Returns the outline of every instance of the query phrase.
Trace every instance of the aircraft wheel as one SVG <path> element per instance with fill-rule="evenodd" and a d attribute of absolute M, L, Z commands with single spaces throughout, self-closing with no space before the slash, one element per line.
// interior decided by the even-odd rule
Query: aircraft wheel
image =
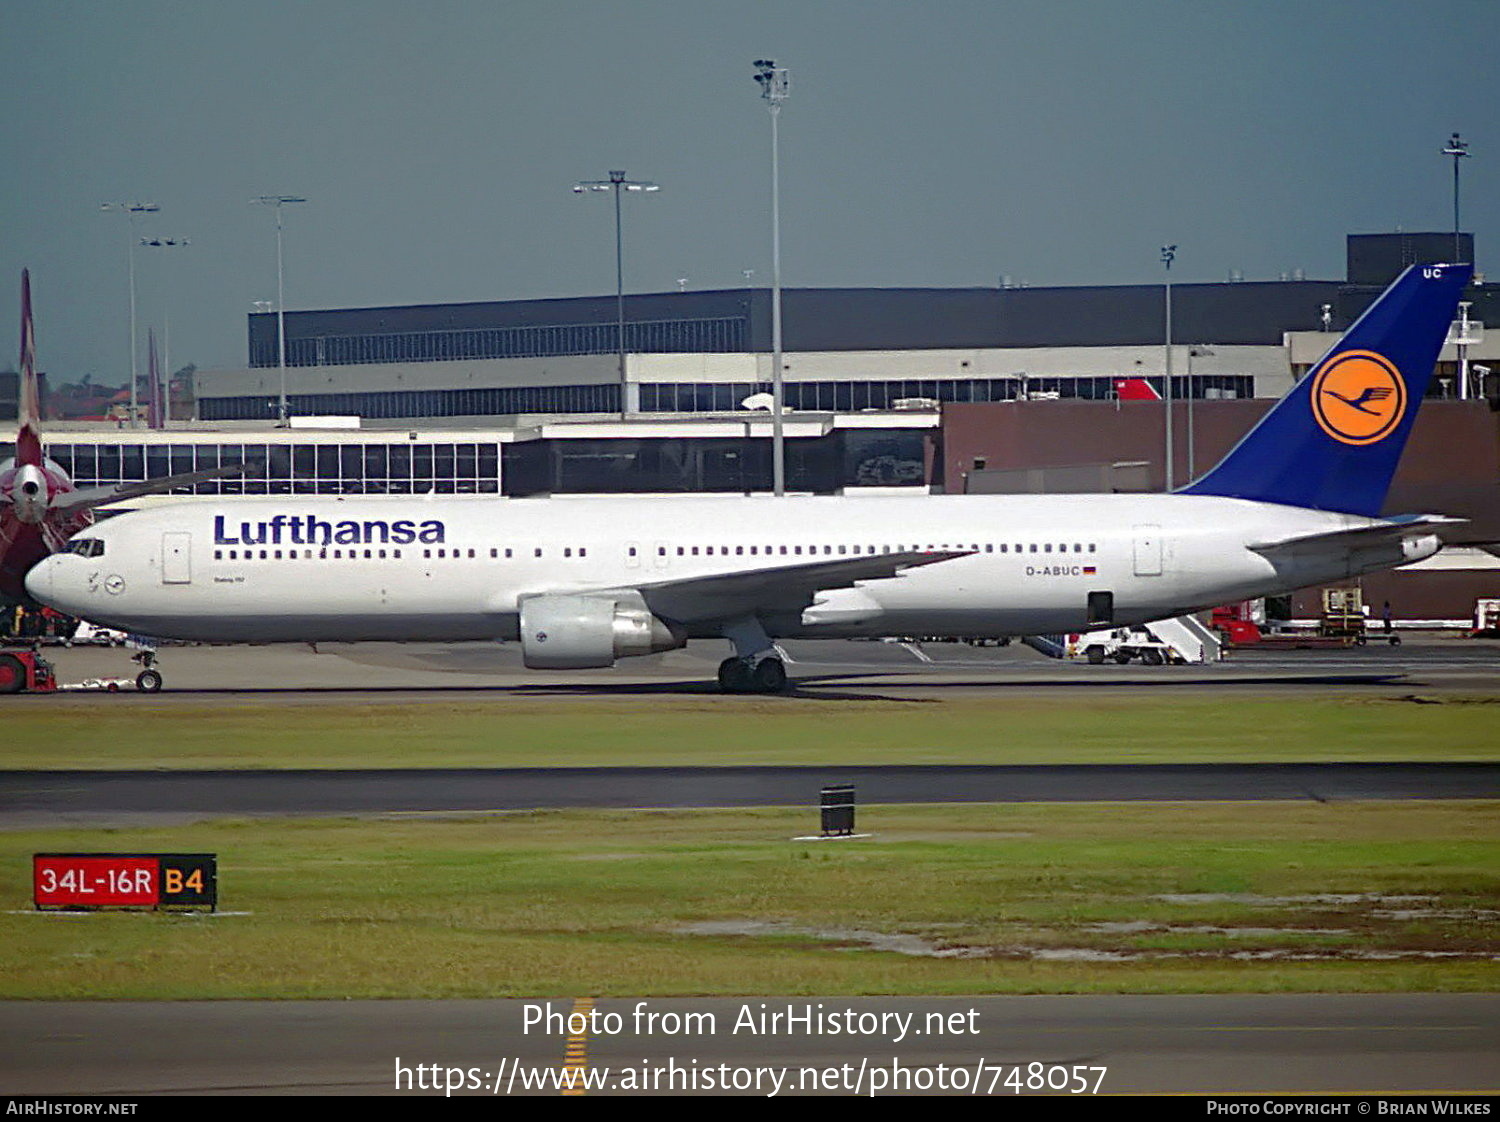
<path fill-rule="evenodd" d="M 1390 637 L 1389 642 L 1392 647 L 1400 646 L 1402 642 L 1401 638 L 1394 635 Z"/>
<path fill-rule="evenodd" d="M 136 688 L 142 692 L 159 692 L 163 684 L 163 678 L 160 672 L 153 669 L 145 669 L 136 678 Z"/>
<path fill-rule="evenodd" d="M 20 660 L 11 654 L 0 655 L 0 694 L 13 693 L 19 693 L 25 688 L 27 677 L 26 669 Z"/>
<path fill-rule="evenodd" d="M 787 677 L 784 665 L 779 658 L 768 657 L 755 666 L 753 673 L 753 683 L 757 692 L 772 694 L 783 692 L 787 686 Z"/>
<path fill-rule="evenodd" d="M 718 684 L 721 691 L 727 693 L 747 692 L 752 686 L 752 673 L 750 667 L 739 657 L 731 657 L 724 660 L 719 666 L 717 676 Z"/>
<path fill-rule="evenodd" d="M 1105 661 L 1106 655 L 1103 647 L 1098 645 L 1092 645 L 1087 648 L 1085 653 L 1088 663 L 1092 665 L 1102 665 Z"/>

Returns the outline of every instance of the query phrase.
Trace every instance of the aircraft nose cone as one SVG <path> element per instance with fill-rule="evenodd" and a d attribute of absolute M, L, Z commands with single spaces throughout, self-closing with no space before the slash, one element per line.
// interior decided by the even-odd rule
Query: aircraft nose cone
<path fill-rule="evenodd" d="M 49 557 L 32 567 L 24 579 L 25 588 L 32 598 L 45 604 L 52 601 L 54 558 Z"/>

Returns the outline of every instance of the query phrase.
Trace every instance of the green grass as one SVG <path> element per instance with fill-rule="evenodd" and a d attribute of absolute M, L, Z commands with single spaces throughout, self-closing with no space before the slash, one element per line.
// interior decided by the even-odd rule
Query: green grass
<path fill-rule="evenodd" d="M 1500 758 L 1500 699 L 1433 694 L 1416 704 L 1400 695 L 1328 698 L 1219 692 L 1203 696 L 1027 691 L 1023 696 L 922 701 L 694 696 L 616 699 L 507 696 L 496 700 L 409 704 L 238 703 L 187 705 L 99 699 L 86 708 L 30 698 L 8 707 L 0 768 L 196 768 L 516 766 L 957 763 L 1032 763 L 1401 760 L 1493 761 Z"/>
<path fill-rule="evenodd" d="M 225 821 L 173 828 L 61 830 L 0 833 L 0 998 L 432 997 L 731 994 L 952 994 L 1060 992 L 1493 991 L 1500 983 L 1500 804 L 1489 802 L 1382 803 L 995 805 L 862 808 L 861 823 L 875 838 L 840 842 L 791 842 L 813 824 L 810 810 L 549 812 L 448 819 Z M 40 915 L 30 911 L 29 854 L 42 850 L 211 851 L 220 855 L 220 916 L 132 913 Z M 912 935 L 981 957 L 922 958 L 868 949 L 863 932 Z M 1124 962 L 1050 961 L 1037 956 L 1043 949 L 1148 955 Z M 760 923 L 754 934 L 687 934 L 685 927 L 706 922 Z M 1356 896 L 1342 901 L 1271 901 L 1269 897 Z M 1314 962 L 1232 955 L 1313 954 Z M 1398 956 L 1381 962 L 1354 958 L 1372 951 Z M 1384 903 L 1377 896 L 1420 897 L 1418 903 Z"/>

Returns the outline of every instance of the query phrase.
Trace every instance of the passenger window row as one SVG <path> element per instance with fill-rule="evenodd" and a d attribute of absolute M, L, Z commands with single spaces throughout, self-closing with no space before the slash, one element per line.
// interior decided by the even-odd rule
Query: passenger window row
<path fill-rule="evenodd" d="M 239 560 L 352 559 L 401 559 L 403 555 L 400 549 L 345 549 L 329 547 L 305 550 L 287 549 L 232 550 L 215 549 L 214 560 Z M 422 559 L 478 559 L 483 551 L 472 548 L 425 548 L 422 553 Z M 93 557 L 102 555 L 103 543 L 95 540 L 89 542 L 71 543 L 69 551 Z M 510 559 L 515 555 L 515 549 L 494 547 L 487 550 L 490 559 Z M 565 547 L 560 551 L 564 558 L 587 558 L 587 547 Z M 543 558 L 546 554 L 542 547 L 532 549 L 533 558 Z M 97 552 L 86 552 L 82 545 L 97 546 Z"/>
<path fill-rule="evenodd" d="M 1097 543 L 1003 543 L 863 545 L 759 545 L 655 546 L 657 556 L 666 558 L 673 549 L 677 557 L 718 556 L 771 556 L 794 557 L 868 555 L 915 552 L 966 551 L 974 553 L 1096 553 Z M 376 559 L 402 559 L 401 549 L 346 549 L 321 547 L 317 549 L 214 550 L 214 560 Z M 482 551 L 471 548 L 424 548 L 422 556 L 424 560 L 477 559 Z M 91 557 L 103 555 L 103 543 L 95 539 L 80 539 L 69 543 L 68 551 Z M 516 549 L 493 547 L 488 550 L 490 560 L 515 558 Z M 588 557 L 587 547 L 562 547 L 561 556 L 567 559 Z M 531 557 L 539 560 L 545 556 L 543 547 L 533 547 Z M 639 556 L 639 546 L 629 545 L 626 554 L 633 558 Z"/>
<path fill-rule="evenodd" d="M 403 552 L 399 549 L 364 549 L 321 547 L 317 549 L 304 549 L 214 550 L 214 560 L 271 560 L 384 559 L 389 558 L 400 559 Z"/>
<path fill-rule="evenodd" d="M 1005 554 L 1012 551 L 1011 543 L 953 543 L 929 544 L 868 545 L 824 544 L 811 545 L 749 546 L 671 546 L 660 544 L 655 547 L 657 557 L 666 557 L 673 553 L 679 557 L 714 556 L 837 556 L 921 552 L 961 551 Z M 1097 543 L 1034 543 L 1014 543 L 1014 553 L 1096 553 Z M 633 545 L 627 548 L 628 557 L 638 557 L 638 547 Z"/>

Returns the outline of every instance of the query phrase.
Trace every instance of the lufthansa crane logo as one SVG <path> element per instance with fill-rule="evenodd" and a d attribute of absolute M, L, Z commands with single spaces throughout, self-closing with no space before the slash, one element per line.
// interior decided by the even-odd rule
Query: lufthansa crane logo
<path fill-rule="evenodd" d="M 1360 446 L 1378 443 L 1395 431 L 1406 412 L 1407 397 L 1405 384 L 1398 370 L 1388 359 L 1371 351 L 1353 350 L 1335 355 L 1321 367 L 1311 388 L 1311 409 L 1320 428 L 1331 437 L 1345 444 Z"/>

